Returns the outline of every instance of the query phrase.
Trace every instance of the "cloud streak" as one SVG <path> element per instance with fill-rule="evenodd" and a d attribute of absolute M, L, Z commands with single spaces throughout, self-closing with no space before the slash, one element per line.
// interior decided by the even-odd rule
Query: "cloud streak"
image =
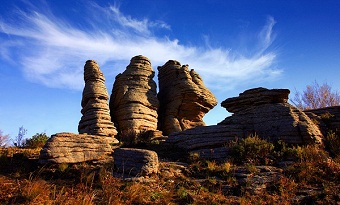
<path fill-rule="evenodd" d="M 161 21 L 152 21 L 148 19 L 138 19 L 122 13 L 118 6 L 101 7 L 92 3 L 87 13 L 90 17 L 80 19 L 80 27 L 49 13 L 36 10 L 29 13 L 20 10 L 20 18 L 14 16 L 11 23 L 0 21 L 0 32 L 5 35 L 0 35 L 0 39 L 5 43 L 0 50 L 0 56 L 6 60 L 17 59 L 25 75 L 29 79 L 43 84 L 50 87 L 56 87 L 80 90 L 83 88 L 83 65 L 87 59 L 96 59 L 102 68 L 113 63 L 117 66 L 113 73 L 117 74 L 123 71 L 131 57 L 140 54 L 147 56 L 155 67 L 163 64 L 170 59 L 175 59 L 184 64 L 188 64 L 202 76 L 207 86 L 213 89 L 224 88 L 230 88 L 249 81 L 258 82 L 276 78 L 283 72 L 275 67 L 276 54 L 267 50 L 273 41 L 273 28 L 275 21 L 272 17 L 268 18 L 266 23 L 258 35 L 259 47 L 254 55 L 248 56 L 237 54 L 229 48 L 216 48 L 204 46 L 187 46 L 181 43 L 176 39 L 170 39 L 165 36 L 157 36 L 153 31 L 157 29 L 171 30 L 171 26 Z M 118 63 L 125 61 L 125 65 Z"/>

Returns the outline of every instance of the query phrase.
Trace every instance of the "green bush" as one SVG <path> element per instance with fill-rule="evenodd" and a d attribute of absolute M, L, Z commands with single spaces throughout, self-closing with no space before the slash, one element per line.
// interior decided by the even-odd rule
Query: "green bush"
<path fill-rule="evenodd" d="M 231 149 L 231 160 L 236 163 L 245 163 L 243 162 L 258 164 L 268 164 L 270 159 L 272 158 L 273 153 L 274 149 L 274 145 L 271 143 L 259 138 L 259 137 L 255 135 L 253 137 L 252 135 L 248 137 L 243 139 L 237 139 L 234 141 L 229 145 Z"/>
<path fill-rule="evenodd" d="M 26 139 L 24 143 L 23 147 L 28 148 L 36 148 L 43 147 L 49 138 L 46 134 L 47 133 L 36 133 L 32 138 Z"/>
<path fill-rule="evenodd" d="M 280 140 L 274 143 L 275 150 L 274 151 L 275 154 L 274 155 L 276 158 L 276 160 L 283 161 L 296 161 L 300 159 L 302 155 L 302 147 L 297 145 L 289 145 L 283 141 L 281 140 Z"/>
<path fill-rule="evenodd" d="M 339 137 L 334 133 L 336 132 L 329 132 L 325 138 L 324 141 L 325 146 L 327 151 L 329 151 L 330 155 L 333 157 L 335 157 L 340 156 L 340 137 Z"/>

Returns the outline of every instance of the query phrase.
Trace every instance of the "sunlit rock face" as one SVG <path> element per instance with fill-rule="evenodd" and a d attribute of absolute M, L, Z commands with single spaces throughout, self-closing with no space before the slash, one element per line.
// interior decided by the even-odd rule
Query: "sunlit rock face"
<path fill-rule="evenodd" d="M 205 124 L 202 119 L 206 113 L 216 105 L 217 101 L 215 97 L 205 86 L 201 78 L 192 68 L 189 72 L 188 65 L 181 65 L 178 61 L 170 60 L 164 65 L 158 67 L 158 71 L 159 89 L 158 98 L 160 102 L 159 117 L 159 129 L 166 135 L 167 135 L 173 132 L 177 132 L 192 128 L 199 126 L 204 126 Z"/>
<path fill-rule="evenodd" d="M 111 121 L 111 118 L 109 112 L 108 97 L 108 93 L 105 84 L 105 78 L 98 65 L 95 60 L 87 60 L 84 69 L 84 76 L 85 86 L 83 91 L 81 104 L 82 108 L 81 113 L 83 114 L 81 119 L 79 123 L 78 130 L 80 134 L 86 133 L 92 135 L 109 136 L 114 137 L 117 133 L 116 129 L 114 125 Z"/>
<path fill-rule="evenodd" d="M 52 135 L 43 148 L 40 153 L 39 159 L 39 163 L 55 163 L 59 164 L 64 163 L 77 163 L 89 161 L 101 161 L 112 160 L 112 148 L 110 144 L 115 143 L 119 141 L 113 138 L 95 135 L 81 134 L 67 133 L 63 133 L 59 133 Z"/>
<path fill-rule="evenodd" d="M 153 130 L 157 130 L 157 123 L 159 102 L 157 98 L 157 87 L 153 78 L 155 74 L 151 66 L 150 59 L 140 55 L 132 58 L 129 65 L 128 65 L 123 73 L 117 75 L 113 86 L 109 104 L 111 117 L 119 132 L 120 133 L 125 133 L 130 131 L 134 131 L 138 133 L 142 131 Z"/>

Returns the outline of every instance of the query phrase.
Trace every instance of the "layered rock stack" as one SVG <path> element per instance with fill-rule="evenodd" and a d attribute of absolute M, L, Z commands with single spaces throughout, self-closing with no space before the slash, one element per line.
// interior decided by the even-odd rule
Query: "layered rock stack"
<path fill-rule="evenodd" d="M 182 131 L 187 129 L 205 125 L 202 119 L 205 114 L 217 104 L 217 101 L 214 95 L 205 87 L 201 78 L 192 68 L 189 72 L 188 65 L 182 65 L 177 61 L 173 60 L 169 60 L 165 65 L 158 67 L 159 75 L 158 73 L 159 89 L 158 98 L 160 102 L 159 115 L 159 129 L 166 135 L 170 134 L 170 133 Z"/>
<path fill-rule="evenodd" d="M 40 163 L 78 163 L 88 161 L 100 161 L 111 160 L 113 156 L 111 156 L 113 149 L 111 145 L 120 143 L 114 137 L 117 133 L 113 123 L 109 114 L 108 95 L 105 85 L 105 79 L 97 63 L 92 60 L 87 60 L 84 69 L 84 76 L 85 84 L 81 104 L 82 108 L 81 112 L 83 115 L 79 123 L 78 128 L 79 134 L 67 133 L 59 133 L 52 135 L 43 148 L 40 153 L 39 160 Z"/>
<path fill-rule="evenodd" d="M 78 130 L 80 134 L 86 133 L 92 135 L 98 135 L 103 136 L 114 137 L 117 133 L 116 129 L 113 123 L 111 122 L 111 118 L 109 112 L 108 97 L 108 93 L 105 84 L 105 78 L 98 65 L 94 60 L 87 60 L 84 69 L 84 74 L 85 86 L 83 92 L 81 104 L 82 108 L 81 112 L 83 115 L 79 123 Z"/>
<path fill-rule="evenodd" d="M 169 144 L 179 147 L 188 151 L 198 152 L 202 158 L 211 158 L 216 160 L 223 159 L 227 156 L 228 150 L 224 145 L 236 138 L 245 138 L 251 134 L 255 134 L 264 139 L 271 141 L 281 140 L 291 144 L 304 144 L 321 143 L 322 135 L 318 127 L 306 114 L 288 103 L 288 96 L 290 91 L 286 89 L 275 89 L 271 90 L 263 88 L 255 88 L 242 93 L 237 97 L 226 99 L 221 105 L 234 114 L 227 118 L 217 125 L 196 128 L 177 133 L 170 134 L 166 142 Z"/>
<path fill-rule="evenodd" d="M 129 65 L 128 65 L 123 73 L 117 75 L 113 87 L 109 105 L 110 105 L 110 111 L 111 117 L 119 132 L 119 133 L 123 133 L 131 131 L 138 133 L 142 131 L 153 130 L 157 130 L 157 120 L 158 116 L 157 111 L 159 106 L 159 102 L 157 98 L 156 84 L 153 78 L 155 74 L 151 66 L 150 59 L 140 55 L 132 58 Z"/>

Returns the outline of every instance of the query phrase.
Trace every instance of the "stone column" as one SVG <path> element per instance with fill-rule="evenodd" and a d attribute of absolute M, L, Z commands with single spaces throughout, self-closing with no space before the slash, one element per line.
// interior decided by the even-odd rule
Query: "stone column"
<path fill-rule="evenodd" d="M 108 94 L 107 90 L 105 86 L 105 79 L 103 74 L 100 70 L 99 65 L 93 60 L 87 60 L 84 69 L 84 76 L 85 86 L 83 91 L 81 104 L 82 108 L 81 112 L 83 115 L 79 123 L 78 130 L 80 134 L 87 133 L 87 134 L 114 137 L 117 133 L 116 129 L 114 125 L 111 121 L 111 118 L 109 112 L 108 98 Z"/>
<path fill-rule="evenodd" d="M 157 112 L 159 105 L 157 97 L 156 84 L 153 78 L 155 74 L 151 66 L 150 59 L 140 55 L 132 58 L 129 65 L 128 65 L 123 73 L 117 75 L 113 86 L 109 104 L 111 117 L 119 132 L 120 133 L 129 132 L 133 131 L 137 133 L 150 130 L 153 131 L 157 130 L 157 121 L 158 116 Z"/>

